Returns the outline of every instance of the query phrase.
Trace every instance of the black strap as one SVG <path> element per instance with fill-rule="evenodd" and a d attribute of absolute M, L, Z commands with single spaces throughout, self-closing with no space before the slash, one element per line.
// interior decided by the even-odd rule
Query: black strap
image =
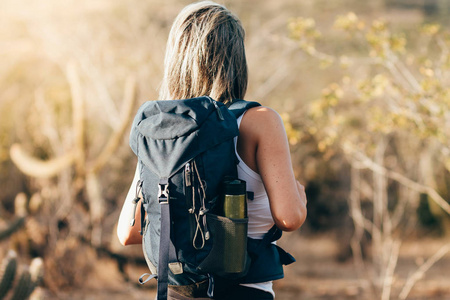
<path fill-rule="evenodd" d="M 282 235 L 282 231 L 274 225 L 273 225 L 271 229 L 265 234 L 262 240 L 259 244 L 256 250 L 256 256 L 258 256 L 258 253 L 261 253 L 262 249 L 267 246 L 274 241 L 280 239 Z M 294 257 L 283 249 L 277 245 L 275 245 L 280 257 L 280 262 L 284 265 L 288 265 L 296 261 Z"/>
<path fill-rule="evenodd" d="M 161 220 L 160 243 L 159 253 L 158 270 L 158 282 L 157 287 L 158 293 L 157 300 L 167 300 L 168 278 L 169 249 L 170 243 L 170 209 L 168 203 L 163 203 L 165 204 L 161 204 Z"/>
<path fill-rule="evenodd" d="M 280 258 L 280 262 L 284 265 L 288 265 L 296 261 L 294 257 L 289 253 L 287 252 L 283 249 L 277 245 L 276 244 L 276 248 L 279 254 Z"/>
<path fill-rule="evenodd" d="M 249 101 L 247 101 L 239 99 L 233 99 L 231 103 L 228 106 L 228 108 L 235 116 L 237 118 L 247 110 L 253 107 L 261 106 L 262 105 L 257 102 Z"/>
<path fill-rule="evenodd" d="M 273 225 L 271 229 L 265 234 L 262 240 L 259 245 L 258 250 L 261 250 L 259 249 L 268 245 L 274 241 L 278 240 L 282 235 L 282 231 L 275 225 Z"/>
<path fill-rule="evenodd" d="M 166 193 L 162 192 L 158 197 L 162 199 L 158 199 L 161 206 L 161 219 L 160 242 L 159 252 L 158 271 L 158 283 L 157 287 L 158 293 L 157 300 L 166 300 L 167 298 L 168 283 L 169 263 L 177 261 L 176 252 L 170 237 L 171 237 L 171 224 L 169 200 L 168 189 L 168 179 L 163 177 L 160 181 L 160 191 L 166 191 Z"/>
<path fill-rule="evenodd" d="M 254 258 L 255 260 L 259 255 L 259 254 L 263 252 L 264 248 L 266 247 L 274 241 L 278 240 L 281 236 L 282 235 L 282 231 L 274 225 L 273 225 L 271 229 L 264 235 L 263 239 L 256 239 L 248 238 L 248 249 L 251 254 Z"/>

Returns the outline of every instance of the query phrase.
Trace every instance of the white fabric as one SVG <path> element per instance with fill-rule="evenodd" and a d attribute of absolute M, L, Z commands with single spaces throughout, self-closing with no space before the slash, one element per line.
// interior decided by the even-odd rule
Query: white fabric
<path fill-rule="evenodd" d="M 248 167 L 236 151 L 236 155 L 239 160 L 238 169 L 238 175 L 239 179 L 244 180 L 247 184 L 247 191 L 250 191 L 254 193 L 254 199 L 247 201 L 247 210 L 249 222 L 248 223 L 248 237 L 256 239 L 262 239 L 265 233 L 270 230 L 275 223 L 273 221 L 272 214 L 270 211 L 269 198 L 268 196 L 260 175 Z M 240 126 L 243 115 L 238 118 L 238 126 Z M 235 139 L 235 147 L 237 142 L 237 136 Z"/>
<path fill-rule="evenodd" d="M 260 175 L 255 172 L 245 164 L 236 151 L 236 154 L 239 161 L 238 168 L 238 178 L 247 182 L 247 191 L 250 191 L 254 193 L 254 200 L 247 200 L 247 206 L 249 222 L 248 229 L 248 236 L 251 238 L 262 239 L 265 233 L 269 231 L 274 224 L 270 209 L 269 200 Z M 238 126 L 239 126 L 243 116 L 242 114 L 238 119 Z M 237 142 L 237 136 L 235 139 L 235 147 Z"/>
<path fill-rule="evenodd" d="M 269 199 L 265 189 L 260 175 L 258 174 L 245 164 L 245 163 L 240 157 L 236 150 L 236 154 L 239 161 L 238 168 L 238 178 L 245 181 L 247 185 L 247 191 L 250 191 L 254 193 L 254 200 L 247 200 L 247 209 L 249 221 L 248 226 L 248 237 L 256 239 L 262 239 L 265 233 L 270 230 L 274 223 L 270 210 Z M 259 289 L 270 293 L 275 297 L 272 280 L 267 282 L 264 282 L 252 284 L 240 284 L 243 286 Z M 237 120 L 239 128 L 245 112 Z M 236 149 L 237 141 L 237 136 L 234 140 Z"/>

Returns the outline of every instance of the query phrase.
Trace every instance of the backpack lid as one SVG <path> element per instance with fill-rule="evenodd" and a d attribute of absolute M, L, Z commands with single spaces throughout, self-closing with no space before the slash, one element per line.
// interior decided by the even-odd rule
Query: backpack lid
<path fill-rule="evenodd" d="M 181 168 L 190 160 L 201 153 L 217 145 L 238 135 L 238 129 L 235 116 L 223 104 L 205 96 L 201 97 L 183 100 L 162 100 L 145 102 L 139 109 L 133 122 L 130 137 L 130 145 L 133 151 L 145 165 L 162 178 L 168 178 Z"/>

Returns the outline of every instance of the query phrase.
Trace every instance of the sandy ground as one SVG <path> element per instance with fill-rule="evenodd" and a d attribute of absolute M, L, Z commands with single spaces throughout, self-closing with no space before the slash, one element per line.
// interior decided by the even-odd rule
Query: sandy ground
<path fill-rule="evenodd" d="M 285 279 L 275 282 L 274 287 L 278 299 L 286 300 L 297 299 L 313 300 L 331 299 L 335 300 L 348 299 L 368 300 L 381 298 L 370 291 L 370 281 L 363 276 L 359 276 L 352 260 L 340 263 L 336 258 L 339 251 L 339 246 L 335 239 L 324 236 L 309 238 L 302 237 L 294 233 L 284 235 L 279 244 L 296 257 L 297 262 L 285 268 Z M 82 289 L 63 292 L 56 295 L 46 294 L 45 299 L 80 299 L 111 300 L 154 299 L 156 285 L 154 281 L 144 286 L 140 286 L 134 282 L 124 282 L 114 263 L 105 259 L 96 264 L 95 272 Z M 446 243 L 442 240 L 427 239 L 427 240 L 403 242 L 401 248 L 392 287 L 391 299 L 398 299 L 398 295 L 405 282 L 406 278 Z M 414 286 L 407 299 L 414 300 L 424 299 L 429 300 L 445 300 L 450 299 L 450 252 L 438 262 L 432 266 Z M 141 266 L 127 265 L 127 272 L 131 278 L 137 278 L 147 270 Z"/>

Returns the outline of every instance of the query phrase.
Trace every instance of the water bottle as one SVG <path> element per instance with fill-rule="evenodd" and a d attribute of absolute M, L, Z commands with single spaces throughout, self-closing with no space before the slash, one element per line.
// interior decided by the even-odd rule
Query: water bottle
<path fill-rule="evenodd" d="M 238 179 L 227 181 L 224 182 L 223 191 L 223 215 L 230 219 L 227 224 L 223 224 L 225 227 L 224 236 L 223 253 L 224 271 L 229 274 L 238 274 L 244 272 L 248 266 L 247 244 L 248 221 L 247 217 L 246 186 L 246 182 Z"/>
<path fill-rule="evenodd" d="M 246 182 L 238 179 L 233 180 L 224 182 L 224 187 L 223 194 L 224 192 L 223 208 L 224 216 L 228 218 L 237 219 L 242 219 L 247 217 L 246 187 Z"/>

